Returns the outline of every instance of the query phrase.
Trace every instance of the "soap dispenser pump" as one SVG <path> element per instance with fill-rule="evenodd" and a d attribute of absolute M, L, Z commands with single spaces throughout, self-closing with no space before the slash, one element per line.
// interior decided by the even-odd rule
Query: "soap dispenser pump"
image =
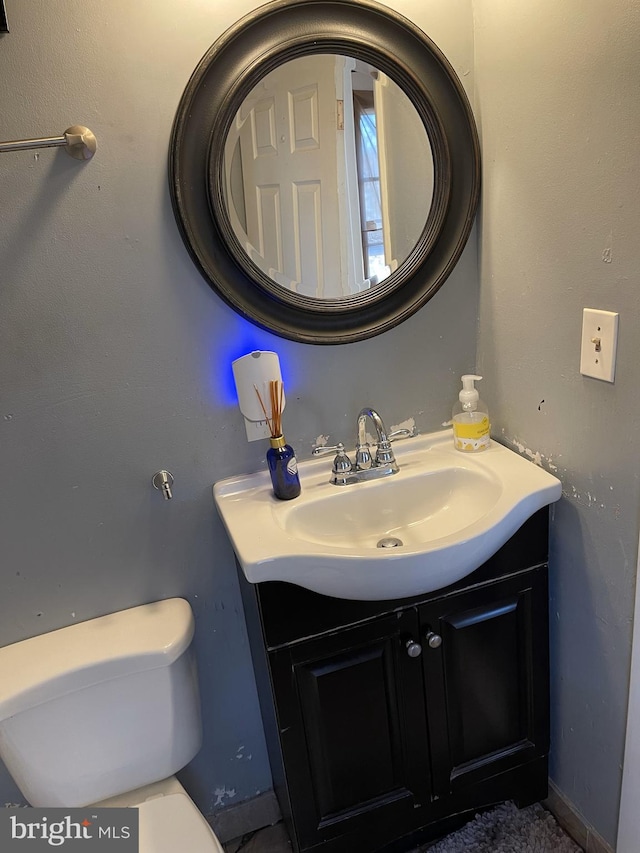
<path fill-rule="evenodd" d="M 463 386 L 459 394 L 459 401 L 453 406 L 452 421 L 454 440 L 454 446 L 459 450 L 465 452 L 479 452 L 488 448 L 490 441 L 490 425 L 487 407 L 480 399 L 474 383 L 481 380 L 482 376 L 467 374 L 461 377 Z"/>

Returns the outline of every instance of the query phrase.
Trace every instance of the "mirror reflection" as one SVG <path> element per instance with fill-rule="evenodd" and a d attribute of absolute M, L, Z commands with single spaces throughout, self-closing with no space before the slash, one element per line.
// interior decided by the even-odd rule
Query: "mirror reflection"
<path fill-rule="evenodd" d="M 225 205 L 229 221 L 244 255 L 274 282 L 292 292 L 321 300 L 341 299 L 375 287 L 399 267 L 419 242 L 432 205 L 434 168 L 431 149 L 424 124 L 404 91 L 387 75 L 363 61 L 345 55 L 311 54 L 284 63 L 263 77 L 244 100 L 227 135 L 224 156 Z"/>

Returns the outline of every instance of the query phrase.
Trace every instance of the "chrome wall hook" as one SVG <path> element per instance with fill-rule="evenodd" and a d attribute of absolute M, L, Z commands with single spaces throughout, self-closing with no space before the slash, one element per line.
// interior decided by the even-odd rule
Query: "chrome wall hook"
<path fill-rule="evenodd" d="M 170 500 L 172 497 L 172 486 L 174 482 L 174 476 L 168 471 L 163 469 L 153 474 L 152 483 L 154 488 L 161 491 L 165 500 Z"/>

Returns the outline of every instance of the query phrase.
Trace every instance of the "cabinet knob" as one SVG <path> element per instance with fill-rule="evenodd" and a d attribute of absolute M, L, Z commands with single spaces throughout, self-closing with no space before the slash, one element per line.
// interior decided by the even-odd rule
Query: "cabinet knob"
<path fill-rule="evenodd" d="M 412 658 L 415 658 L 420 656 L 422 652 L 422 646 L 418 643 L 411 639 L 407 640 L 405 645 L 408 656 Z"/>
<path fill-rule="evenodd" d="M 431 649 L 436 649 L 440 647 L 442 643 L 442 637 L 434 632 L 430 630 L 426 635 L 425 639 L 427 640 L 428 644 Z"/>

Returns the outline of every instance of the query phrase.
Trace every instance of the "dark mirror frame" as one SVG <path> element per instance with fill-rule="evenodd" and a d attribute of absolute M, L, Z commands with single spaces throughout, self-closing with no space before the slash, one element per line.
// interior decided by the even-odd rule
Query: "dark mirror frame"
<path fill-rule="evenodd" d="M 312 344 L 341 344 L 373 337 L 402 322 L 426 303 L 442 285 L 458 261 L 472 228 L 480 192 L 480 148 L 474 118 L 462 85 L 441 51 L 417 26 L 388 8 L 368 0 L 275 0 L 240 20 L 216 41 L 199 63 L 182 96 L 172 130 L 169 171 L 171 197 L 175 216 L 187 249 L 208 283 L 230 306 L 252 322 L 285 338 Z M 391 276 L 371 290 L 337 300 L 318 300 L 288 291 L 273 282 L 249 260 L 232 230 L 224 199 L 224 142 L 241 102 L 266 73 L 282 63 L 308 53 L 336 53 L 363 59 L 391 77 L 408 95 L 424 123 L 431 144 L 434 166 L 434 195 L 428 219 L 415 249 Z"/>

